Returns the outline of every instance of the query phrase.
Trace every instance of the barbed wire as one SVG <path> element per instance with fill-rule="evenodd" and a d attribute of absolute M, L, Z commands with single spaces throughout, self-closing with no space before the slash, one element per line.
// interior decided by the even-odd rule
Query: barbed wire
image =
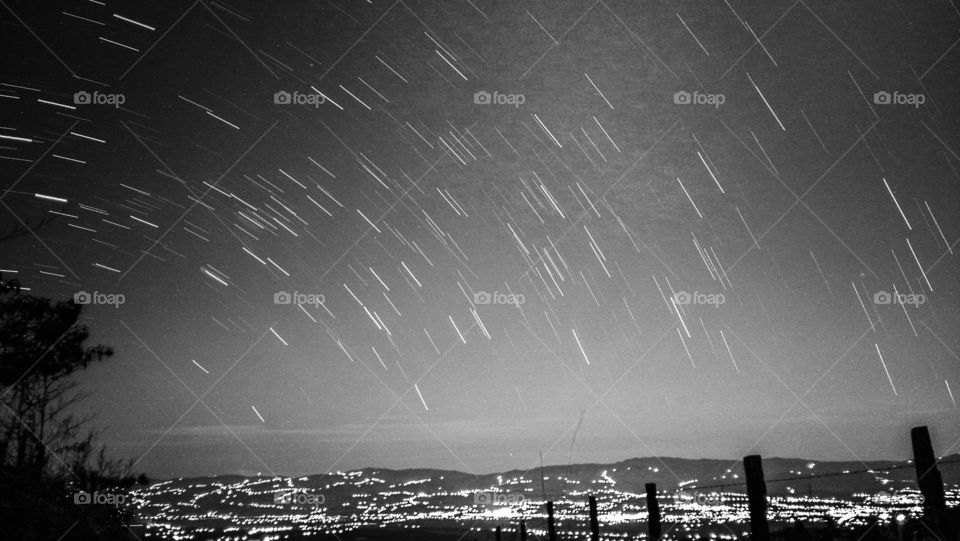
<path fill-rule="evenodd" d="M 894 464 L 885 467 L 871 468 L 870 469 L 807 475 L 805 476 L 785 477 L 765 480 L 766 484 L 775 483 L 779 483 L 799 480 L 816 479 L 849 475 L 867 474 L 876 473 L 882 471 L 896 470 L 916 467 L 914 464 Z M 697 490 L 710 489 L 745 486 L 747 481 L 740 482 L 692 487 L 688 489 L 682 488 L 664 491 L 665 492 L 681 492 L 689 490 Z M 960 458 L 955 460 L 939 461 L 937 465 L 942 465 L 960 463 Z"/>

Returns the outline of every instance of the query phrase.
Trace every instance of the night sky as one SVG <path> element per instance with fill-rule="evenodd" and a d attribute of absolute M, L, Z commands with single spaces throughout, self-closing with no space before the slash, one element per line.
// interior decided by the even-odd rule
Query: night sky
<path fill-rule="evenodd" d="M 958 9 L 954 2 L 547 1 L 455 0 L 228 2 L 28 1 L 0 1 L 0 228 L 54 220 L 0 245 L 0 269 L 36 294 L 64 301 L 86 291 L 94 302 L 83 311 L 94 341 L 114 346 L 118 354 L 80 376 L 112 454 L 137 460 L 136 469 L 157 477 L 230 473 L 306 474 L 365 467 L 437 467 L 480 473 L 548 464 L 613 461 L 636 456 L 739 458 L 747 454 L 845 460 L 909 458 L 909 426 L 928 424 L 939 455 L 958 451 L 960 172 Z M 284 291 L 307 303 L 277 303 Z M 282 91 L 303 103 L 284 103 Z"/>

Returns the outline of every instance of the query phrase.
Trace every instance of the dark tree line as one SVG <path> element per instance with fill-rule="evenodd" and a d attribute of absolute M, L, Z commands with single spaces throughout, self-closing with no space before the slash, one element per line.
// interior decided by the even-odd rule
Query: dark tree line
<path fill-rule="evenodd" d="M 137 478 L 129 473 L 132 463 L 109 459 L 104 447 L 97 444 L 98 434 L 90 416 L 79 414 L 75 407 L 87 396 L 78 389 L 73 375 L 95 363 L 103 362 L 113 355 L 113 349 L 100 344 L 88 345 L 89 329 L 79 322 L 83 306 L 70 301 L 53 302 L 24 292 L 16 280 L 4 281 L 0 278 L 0 531 L 5 539 L 51 540 L 132 539 L 126 524 L 131 515 L 125 506 L 85 503 L 83 494 L 101 493 L 115 498 L 136 484 L 148 482 L 144 475 Z"/>

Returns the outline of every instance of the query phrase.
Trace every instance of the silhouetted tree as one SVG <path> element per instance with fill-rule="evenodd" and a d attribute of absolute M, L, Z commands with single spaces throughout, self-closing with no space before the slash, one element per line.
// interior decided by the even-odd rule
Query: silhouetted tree
<path fill-rule="evenodd" d="M 4 282 L 0 276 L 0 530 L 3 538 L 40 540 L 127 539 L 123 524 L 129 518 L 121 507 L 105 505 L 77 505 L 73 497 L 78 491 L 101 492 L 121 491 L 132 486 L 138 479 L 128 473 L 128 464 L 108 459 L 104 447 L 96 445 L 97 433 L 90 425 L 90 417 L 75 413 L 75 405 L 86 396 L 77 390 L 73 375 L 93 363 L 109 358 L 114 352 L 104 345 L 86 346 L 90 330 L 78 322 L 83 307 L 70 301 L 56 302 L 24 293 L 16 281 Z"/>
<path fill-rule="evenodd" d="M 15 220 L 8 225 L 0 225 L 0 242 L 7 241 L 28 234 L 35 234 L 36 231 L 57 219 L 57 214 L 45 213 L 39 219 L 27 222 L 24 222 L 11 211 L 10 213 Z M 60 208 L 60 212 L 67 210 L 66 206 Z"/>
<path fill-rule="evenodd" d="M 3 390 L 2 405 L 5 409 L 3 419 L 3 438 L 7 447 L 6 461 L 19 468 L 30 468 L 37 476 L 47 469 L 54 455 L 77 450 L 73 448 L 83 437 L 79 432 L 89 419 L 77 416 L 69 410 L 85 396 L 75 390 L 76 383 L 69 377 L 75 372 L 112 355 L 114 351 L 102 345 L 84 347 L 89 335 L 87 327 L 77 323 L 83 306 L 70 301 L 53 303 L 46 299 L 23 293 L 16 281 L 0 286 L 0 386 Z"/>

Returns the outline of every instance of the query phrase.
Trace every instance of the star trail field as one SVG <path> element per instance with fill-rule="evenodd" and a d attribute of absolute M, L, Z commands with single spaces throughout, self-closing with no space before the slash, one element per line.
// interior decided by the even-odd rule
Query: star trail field
<path fill-rule="evenodd" d="M 117 354 L 78 375 L 109 449 L 155 479 L 226 474 L 296 476 L 368 468 L 439 468 L 473 475 L 647 457 L 730 459 L 752 454 L 853 462 L 910 459 L 909 426 L 928 425 L 939 456 L 960 452 L 960 272 L 960 129 L 957 122 L 960 11 L 953 0 L 918 2 L 536 0 L 46 1 L 2 0 L 0 7 L 0 271 L 34 295 L 84 304 L 82 322 Z"/>

